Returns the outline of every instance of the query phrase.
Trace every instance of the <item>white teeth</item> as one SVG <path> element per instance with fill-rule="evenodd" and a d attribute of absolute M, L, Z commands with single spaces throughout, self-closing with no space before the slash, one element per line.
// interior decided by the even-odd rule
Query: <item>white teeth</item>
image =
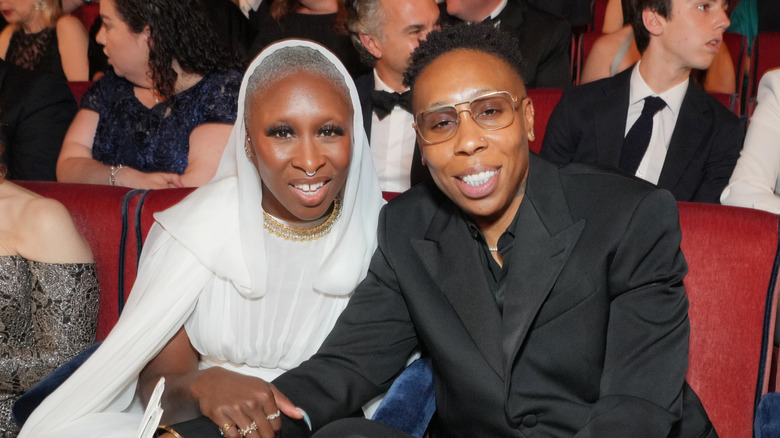
<path fill-rule="evenodd" d="M 493 176 L 499 172 L 497 171 L 485 171 L 475 174 L 469 175 L 462 177 L 462 181 L 471 186 L 476 187 L 486 183 Z"/>
<path fill-rule="evenodd" d="M 318 182 L 320 183 L 312 184 L 298 184 L 294 185 L 295 188 L 304 192 L 314 192 L 316 191 L 324 185 L 324 182 Z"/>

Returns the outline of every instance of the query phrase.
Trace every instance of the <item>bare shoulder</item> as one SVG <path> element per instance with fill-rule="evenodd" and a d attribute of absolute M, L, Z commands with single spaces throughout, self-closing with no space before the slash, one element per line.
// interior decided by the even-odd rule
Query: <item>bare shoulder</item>
<path fill-rule="evenodd" d="M 20 211 L 18 224 L 20 240 L 18 249 L 20 254 L 27 259 L 50 263 L 84 263 L 93 261 L 93 257 L 89 246 L 77 229 L 67 209 L 59 201 L 34 195 L 25 201 Z"/>
<path fill-rule="evenodd" d="M 65 14 L 58 19 L 56 23 L 56 29 L 58 38 L 63 37 L 67 37 L 74 34 L 86 34 L 87 31 L 83 24 L 79 19 L 74 16 L 69 14 Z"/>

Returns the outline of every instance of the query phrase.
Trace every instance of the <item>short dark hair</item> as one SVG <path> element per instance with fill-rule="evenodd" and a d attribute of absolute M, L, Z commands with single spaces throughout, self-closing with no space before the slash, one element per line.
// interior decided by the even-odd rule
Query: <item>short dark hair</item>
<path fill-rule="evenodd" d="M 166 98 L 175 94 L 174 87 L 177 76 L 171 62 L 175 59 L 184 71 L 204 75 L 217 71 L 233 68 L 242 68 L 237 55 L 223 46 L 204 10 L 200 0 L 116 0 L 115 7 L 120 17 L 134 33 L 141 33 L 147 25 L 150 29 L 149 56 L 151 76 L 154 86 L 161 95 Z"/>
<path fill-rule="evenodd" d="M 432 31 L 419 45 L 411 55 L 411 62 L 404 75 L 404 84 L 413 88 L 415 82 L 421 72 L 431 63 L 440 56 L 457 49 L 470 49 L 493 55 L 509 64 L 518 74 L 522 80 L 524 76 L 524 67 L 518 40 L 511 35 L 497 28 L 492 23 L 461 23 L 445 27 L 440 30 Z"/>
<path fill-rule="evenodd" d="M 668 19 L 670 18 L 672 4 L 672 0 L 627 0 L 628 8 L 627 15 L 632 26 L 637 47 L 640 53 L 644 53 L 648 46 L 650 41 L 650 34 L 643 22 L 643 10 L 649 9 Z"/>

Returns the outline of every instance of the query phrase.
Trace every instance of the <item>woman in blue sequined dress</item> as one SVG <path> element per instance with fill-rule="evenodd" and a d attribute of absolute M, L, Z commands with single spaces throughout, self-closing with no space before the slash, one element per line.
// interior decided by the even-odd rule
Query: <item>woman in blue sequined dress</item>
<path fill-rule="evenodd" d="M 58 181 L 118 185 L 139 188 L 158 188 L 202 185 L 214 175 L 235 119 L 241 75 L 237 58 L 222 46 L 196 0 L 103 0 L 100 5 L 103 26 L 97 36 L 113 68 L 84 95 L 82 106 L 66 135 L 57 165 Z"/>

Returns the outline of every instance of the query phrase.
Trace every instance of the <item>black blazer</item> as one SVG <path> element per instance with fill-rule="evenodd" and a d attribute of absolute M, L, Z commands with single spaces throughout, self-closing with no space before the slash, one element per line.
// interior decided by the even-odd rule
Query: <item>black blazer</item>
<path fill-rule="evenodd" d="M 519 39 L 519 46 L 523 60 L 523 79 L 527 88 L 560 88 L 565 90 L 572 87 L 572 76 L 570 60 L 571 40 L 571 31 L 569 23 L 561 18 L 530 5 L 524 0 L 510 0 L 497 18 L 500 22 L 499 28 Z M 446 3 L 440 3 L 441 18 L 445 25 L 460 22 L 459 18 L 447 15 L 446 10 Z"/>
<path fill-rule="evenodd" d="M 3 159 L 9 169 L 8 179 L 23 180 L 56 180 L 56 165 L 64 136 L 77 111 L 76 102 L 64 78 L 51 74 L 34 75 L 16 68 L 0 59 L 0 121 L 2 128 L 0 138 L 6 149 Z"/>
<path fill-rule="evenodd" d="M 720 194 L 727 184 L 738 158 L 744 138 L 744 128 L 741 121 L 691 80 L 681 107 L 658 183 L 658 187 L 669 189 L 678 201 L 691 201 L 719 203 Z M 615 76 L 580 86 L 565 93 L 554 110 L 548 123 L 540 155 L 548 160 L 559 163 L 577 162 L 598 163 L 618 168 L 625 129 L 629 101 L 631 68 Z"/>
<path fill-rule="evenodd" d="M 436 431 L 447 437 L 613 437 L 640 436 L 648 438 L 716 436 L 697 397 L 684 381 L 688 362 L 688 303 L 682 282 L 687 267 L 679 246 L 681 237 L 676 204 L 671 195 L 644 182 L 578 163 L 560 169 L 532 155 L 526 196 L 519 208 L 502 315 L 488 286 L 475 243 L 461 211 L 432 185 L 419 185 L 391 201 L 380 214 L 379 244 L 368 273 L 317 355 L 273 381 L 295 404 L 306 410 L 316 428 L 353 411 L 387 387 L 403 367 L 410 352 L 418 347 L 431 357 L 436 391 Z"/>
<path fill-rule="evenodd" d="M 373 111 L 373 103 L 371 97 L 371 92 L 375 86 L 374 76 L 373 72 L 358 77 L 355 82 L 362 110 L 364 128 L 370 143 L 371 137 L 371 130 Z M 410 179 L 411 187 L 422 181 L 427 181 L 431 179 L 430 174 L 425 166 L 422 164 L 421 153 L 418 142 L 415 141 L 415 148 L 410 171 Z M 413 129 L 410 125 L 409 129 Z"/>

